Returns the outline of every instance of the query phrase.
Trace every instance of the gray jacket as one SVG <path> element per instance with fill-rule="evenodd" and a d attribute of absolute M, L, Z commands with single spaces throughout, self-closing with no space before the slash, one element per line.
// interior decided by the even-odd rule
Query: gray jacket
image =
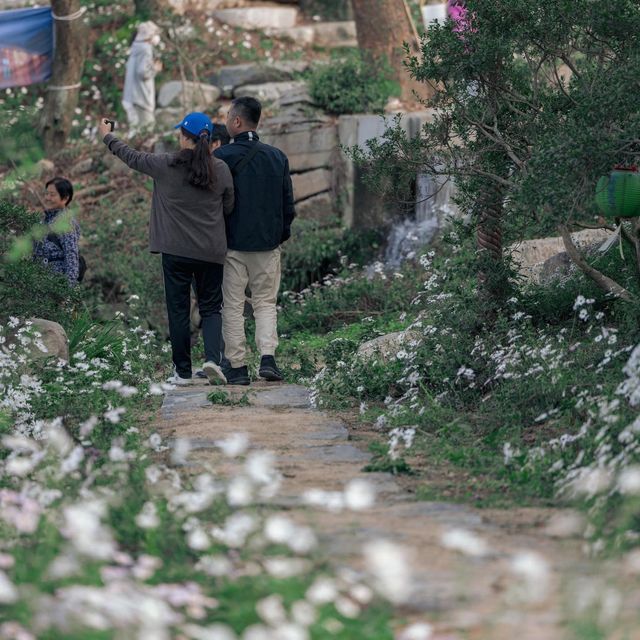
<path fill-rule="evenodd" d="M 234 190 L 232 176 L 225 162 L 214 158 L 216 181 L 215 190 L 211 191 L 196 187 L 187 182 L 188 169 L 183 165 L 171 166 L 176 154 L 155 154 L 136 151 L 111 134 L 106 134 L 104 141 L 110 151 L 131 168 L 153 177 L 154 183 L 149 232 L 149 245 L 151 253 L 163 253 L 215 263 L 224 264 L 227 247 L 224 218 L 234 210 Z"/>

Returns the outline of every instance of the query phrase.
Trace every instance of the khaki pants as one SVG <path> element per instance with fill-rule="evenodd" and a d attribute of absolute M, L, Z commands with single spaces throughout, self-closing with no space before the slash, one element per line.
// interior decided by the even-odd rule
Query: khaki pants
<path fill-rule="evenodd" d="M 245 288 L 249 287 L 251 291 L 251 304 L 253 308 L 256 327 L 256 344 L 261 356 L 274 355 L 278 345 L 276 301 L 281 279 L 280 260 L 280 248 L 271 251 L 257 252 L 244 252 L 229 250 L 226 257 L 223 281 L 223 334 L 225 345 L 225 354 L 233 368 L 246 365 L 246 339 L 244 327 Z"/>

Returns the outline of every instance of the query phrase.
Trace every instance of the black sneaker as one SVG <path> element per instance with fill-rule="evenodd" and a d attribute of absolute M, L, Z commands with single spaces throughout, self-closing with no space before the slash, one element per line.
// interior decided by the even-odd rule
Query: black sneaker
<path fill-rule="evenodd" d="M 274 356 L 268 355 L 262 357 L 259 372 L 259 376 L 269 381 L 283 381 L 284 377 L 281 371 L 278 368 Z"/>
<path fill-rule="evenodd" d="M 250 385 L 250 379 L 247 366 L 243 366 L 234 368 L 230 367 L 222 370 L 226 379 L 228 385 L 237 385 L 246 386 Z"/>

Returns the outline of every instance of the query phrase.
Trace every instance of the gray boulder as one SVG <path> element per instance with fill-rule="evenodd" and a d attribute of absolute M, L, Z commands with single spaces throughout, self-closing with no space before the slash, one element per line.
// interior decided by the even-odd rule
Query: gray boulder
<path fill-rule="evenodd" d="M 401 331 L 384 335 L 364 343 L 360 345 L 357 352 L 357 356 L 364 361 L 372 360 L 379 357 L 384 363 L 397 355 L 397 353 L 416 343 L 420 340 L 420 335 L 414 331 Z"/>
<path fill-rule="evenodd" d="M 264 103 L 272 103 L 278 101 L 288 94 L 296 94 L 306 89 L 306 82 L 302 81 L 285 81 L 281 82 L 272 82 L 260 84 L 245 85 L 237 87 L 234 91 L 234 97 L 242 97 L 246 96 L 255 98 Z"/>
<path fill-rule="evenodd" d="M 250 63 L 226 66 L 221 68 L 208 79 L 210 83 L 220 88 L 224 97 L 231 98 L 235 89 L 244 85 L 251 85 L 294 80 L 296 76 L 309 68 L 309 63 L 302 61 L 283 61 L 269 64 Z"/>
<path fill-rule="evenodd" d="M 73 176 L 84 174 L 92 171 L 93 167 L 93 158 L 86 158 L 80 160 L 74 164 L 70 170 L 70 174 Z"/>
<path fill-rule="evenodd" d="M 199 83 L 188 81 L 171 81 L 164 84 L 160 89 L 157 100 L 159 108 L 176 107 L 180 107 L 188 109 L 205 109 L 216 104 L 221 94 L 220 89 L 216 86 L 204 83 Z"/>
<path fill-rule="evenodd" d="M 567 278 L 575 268 L 568 254 L 563 251 L 545 260 L 540 267 L 538 275 L 538 279 L 540 283 L 550 283 Z"/>
<path fill-rule="evenodd" d="M 58 358 L 67 361 L 69 360 L 69 347 L 67 335 L 63 327 L 58 323 L 48 320 L 37 318 L 31 318 L 32 328 L 32 340 L 39 340 L 44 346 L 46 351 L 42 350 L 32 342 L 27 348 L 28 352 L 28 359 L 32 362 L 43 360 L 50 358 Z M 16 335 L 9 335 L 7 340 L 8 344 L 16 343 Z"/>

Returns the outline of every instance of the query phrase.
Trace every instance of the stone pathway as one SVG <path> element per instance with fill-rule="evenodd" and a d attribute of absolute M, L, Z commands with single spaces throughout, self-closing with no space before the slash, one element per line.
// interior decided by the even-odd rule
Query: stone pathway
<path fill-rule="evenodd" d="M 176 389 L 166 395 L 158 428 L 164 439 L 188 438 L 193 448 L 185 472 L 198 472 L 205 464 L 214 466 L 218 474 L 230 473 L 229 463 L 214 443 L 237 432 L 249 435 L 252 449 L 273 451 L 284 480 L 279 495 L 264 507 L 288 511 L 287 516 L 310 523 L 318 534 L 325 554 L 337 565 L 363 570 L 362 544 L 381 538 L 397 543 L 407 550 L 413 572 L 409 598 L 398 610 L 399 618 L 428 621 L 437 629 L 435 639 L 512 640 L 553 640 L 567 637 L 562 629 L 562 599 L 558 589 L 564 577 L 580 568 L 579 539 L 551 537 L 548 524 L 557 520 L 560 512 L 540 509 L 480 510 L 455 504 L 416 501 L 390 474 L 362 472 L 370 455 L 353 444 L 343 423 L 310 407 L 308 392 L 301 386 L 256 384 L 249 388 L 224 387 L 225 391 L 238 400 L 246 393 L 249 405 L 227 406 L 213 405 L 206 399 L 213 387 L 197 386 Z M 337 513 L 305 505 L 300 496 L 307 490 L 342 491 L 346 484 L 359 477 L 375 485 L 377 497 L 375 506 L 360 512 L 344 511 Z M 442 534 L 460 529 L 474 533 L 488 543 L 488 551 L 475 557 L 442 547 Z M 550 565 L 550 574 L 539 573 L 537 563 L 523 561 L 520 579 L 513 568 L 513 557 L 520 552 L 540 553 Z M 538 582 L 539 592 L 527 599 L 522 597 L 523 584 L 534 590 Z"/>

